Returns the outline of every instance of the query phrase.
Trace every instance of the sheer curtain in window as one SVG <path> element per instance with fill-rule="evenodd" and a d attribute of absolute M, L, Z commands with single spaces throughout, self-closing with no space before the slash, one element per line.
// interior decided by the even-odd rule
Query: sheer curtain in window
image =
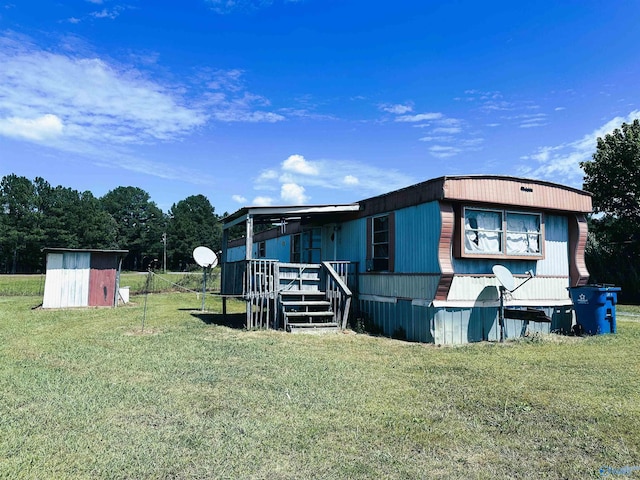
<path fill-rule="evenodd" d="M 465 210 L 465 251 L 469 253 L 501 253 L 501 240 L 502 216 L 500 212 L 496 212 L 475 210 Z"/>
<path fill-rule="evenodd" d="M 507 213 L 507 253 L 512 254 L 525 254 L 540 253 L 539 239 L 540 227 L 539 216 L 533 215 Z"/>

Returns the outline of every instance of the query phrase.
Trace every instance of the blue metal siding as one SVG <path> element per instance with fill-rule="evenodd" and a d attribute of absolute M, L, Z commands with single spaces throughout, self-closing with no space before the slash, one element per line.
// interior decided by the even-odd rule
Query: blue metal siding
<path fill-rule="evenodd" d="M 438 202 L 430 202 L 396 211 L 395 216 L 395 271 L 403 273 L 440 273 L 440 268 L 438 260 L 438 249 L 441 227 L 440 207 Z"/>
<path fill-rule="evenodd" d="M 340 229 L 336 232 L 337 242 L 336 250 L 337 254 L 337 260 L 343 260 L 347 261 L 358 262 L 360 272 L 366 271 L 366 219 L 359 219 L 341 224 Z"/>
<path fill-rule="evenodd" d="M 438 201 L 416 206 L 395 211 L 395 271 L 403 273 L 440 273 L 437 253 L 440 235 L 441 221 Z M 358 262 L 362 273 L 366 270 L 366 255 L 367 245 L 366 218 L 342 223 L 336 233 L 337 242 L 336 251 L 336 260 L 346 260 Z M 333 245 L 329 238 L 332 232 L 327 229 L 323 234 L 323 249 L 328 246 L 329 250 L 323 250 L 323 258 L 333 258 Z"/>
<path fill-rule="evenodd" d="M 563 216 L 551 215 L 545 215 L 545 242 L 544 247 L 545 259 L 538 262 L 537 267 L 536 274 L 541 275 L 569 276 L 569 237 L 568 218 Z"/>
<path fill-rule="evenodd" d="M 361 312 L 376 329 L 385 336 L 401 338 L 411 341 L 442 344 L 462 344 L 481 341 L 499 341 L 498 307 L 449 308 L 442 308 L 414 305 L 408 300 L 399 300 L 395 302 L 383 302 L 368 300 L 360 300 L 359 305 Z M 571 307 L 539 307 L 552 319 L 552 323 L 528 322 L 520 320 L 505 319 L 505 339 L 519 338 L 533 333 L 570 332 L 572 323 Z"/>
<path fill-rule="evenodd" d="M 384 336 L 421 342 L 429 342 L 430 335 L 428 318 L 423 318 L 422 321 L 414 321 L 412 312 L 413 308 L 410 300 L 399 300 L 396 302 L 382 302 L 367 300 L 361 300 L 359 303 L 360 311 L 366 319 L 374 325 L 373 332 L 384 334 Z"/>
<path fill-rule="evenodd" d="M 227 249 L 226 257 L 226 262 L 233 262 L 240 261 L 245 259 L 245 244 L 240 246 L 232 247 Z"/>
<path fill-rule="evenodd" d="M 401 275 L 384 273 L 386 274 L 362 274 L 359 278 L 359 293 L 365 295 L 374 295 L 390 297 L 397 297 L 411 299 L 433 299 L 437 288 L 440 276 L 436 275 Z"/>
<path fill-rule="evenodd" d="M 265 246 L 267 259 L 276 259 L 282 262 L 290 262 L 290 242 L 291 236 L 289 235 L 279 237 L 267 240 Z"/>

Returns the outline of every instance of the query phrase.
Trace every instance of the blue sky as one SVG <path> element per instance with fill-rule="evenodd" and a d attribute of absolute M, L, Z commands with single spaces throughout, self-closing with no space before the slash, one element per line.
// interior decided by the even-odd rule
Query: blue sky
<path fill-rule="evenodd" d="M 0 177 L 12 173 L 102 195 L 116 187 L 132 185 L 144 189 L 163 211 L 190 195 L 205 194 L 220 214 L 248 205 L 348 203 L 446 174 L 502 174 L 544 179 L 581 188 L 583 176 L 578 163 L 592 157 L 598 137 L 640 116 L 640 1 L 538 1 L 534 2 L 420 1 L 373 2 L 357 0 L 58 0 L 0 0 Z"/>

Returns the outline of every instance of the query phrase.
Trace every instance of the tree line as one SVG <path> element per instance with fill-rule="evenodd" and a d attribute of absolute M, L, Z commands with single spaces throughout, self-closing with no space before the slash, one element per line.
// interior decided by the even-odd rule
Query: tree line
<path fill-rule="evenodd" d="M 166 252 L 166 269 L 183 270 L 193 263 L 192 250 L 202 244 L 217 252 L 221 249 L 222 228 L 214 208 L 204 195 L 192 195 L 176 203 L 165 213 L 151 200 L 148 193 L 137 187 L 117 187 L 98 199 L 89 191 L 82 192 L 62 186 L 54 187 L 41 177 L 31 180 L 25 177 L 12 174 L 3 177 L 0 183 L 0 273 L 32 273 L 45 271 L 43 248 L 68 248 L 121 249 L 130 251 L 123 261 L 123 270 L 145 270 L 151 267 L 163 267 Z"/>
<path fill-rule="evenodd" d="M 631 123 L 624 123 L 612 132 L 597 140 L 597 148 L 591 160 L 580 163 L 585 173 L 583 189 L 592 193 L 593 213 L 589 220 L 589 232 L 585 258 L 591 283 L 607 283 L 622 287 L 620 298 L 622 302 L 640 304 L 640 121 L 635 120 Z"/>
<path fill-rule="evenodd" d="M 221 249 L 221 231 L 220 218 L 204 195 L 190 196 L 173 205 L 165 215 L 144 190 L 134 187 L 118 187 L 98 199 L 90 191 L 81 192 L 60 186 L 53 187 L 40 176 L 33 181 L 12 174 L 3 177 L 0 183 L 0 273 L 38 272 L 44 269 L 43 247 L 129 249 L 122 267 L 129 270 L 145 270 L 152 264 L 162 266 L 166 238 L 167 268 L 182 270 L 192 262 L 191 253 L 196 246 L 205 245 L 217 252 Z M 592 193 L 594 211 L 589 220 L 589 233 L 585 256 L 591 283 L 609 283 L 622 287 L 621 300 L 640 304 L 640 121 L 635 120 L 598 139 L 596 151 L 591 159 L 580 164 L 585 173 L 583 189 Z"/>

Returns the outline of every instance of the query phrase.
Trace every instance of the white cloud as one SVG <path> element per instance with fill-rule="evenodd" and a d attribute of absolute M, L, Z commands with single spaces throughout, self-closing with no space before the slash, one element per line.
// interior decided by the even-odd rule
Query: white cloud
<path fill-rule="evenodd" d="M 104 9 L 100 11 L 93 12 L 89 14 L 91 17 L 101 19 L 105 18 L 109 19 L 113 19 L 117 18 L 120 14 L 122 10 L 122 7 L 117 7 L 111 10 Z"/>
<path fill-rule="evenodd" d="M 414 183 L 413 178 L 392 169 L 383 169 L 359 162 L 328 160 L 319 160 L 309 161 L 301 155 L 291 155 L 276 168 L 268 168 L 261 172 L 254 180 L 254 189 L 279 192 L 281 199 L 289 203 L 306 203 L 313 196 L 326 195 L 326 191 L 335 191 L 337 195 L 340 191 L 347 197 L 349 202 L 401 188 Z M 310 174 L 304 172 L 315 172 Z"/>
<path fill-rule="evenodd" d="M 277 170 L 273 169 L 262 171 L 257 179 L 259 182 L 272 180 L 277 179 L 279 174 Z"/>
<path fill-rule="evenodd" d="M 294 183 L 286 183 L 281 186 L 281 198 L 287 203 L 294 205 L 301 205 L 306 203 L 310 199 L 305 194 L 305 189 L 304 187 Z"/>
<path fill-rule="evenodd" d="M 31 119 L 12 117 L 5 119 L 0 118 L 0 135 L 4 135 L 10 137 L 20 138 L 35 141 L 40 141 L 49 138 L 59 137 L 63 131 L 63 124 L 59 117 L 51 114 L 47 114 L 37 118 Z"/>
<path fill-rule="evenodd" d="M 239 110 L 229 110 L 225 111 L 212 112 L 213 117 L 217 120 L 227 122 L 237 122 L 260 123 L 273 123 L 285 120 L 283 116 L 275 113 L 258 111 L 250 112 Z"/>
<path fill-rule="evenodd" d="M 400 115 L 413 111 L 413 106 L 408 104 L 404 105 L 405 104 L 381 104 L 379 106 L 380 110 L 393 114 Z"/>
<path fill-rule="evenodd" d="M 183 101 L 157 83 L 146 80 L 138 71 L 120 69 L 97 58 L 80 58 L 23 47 L 0 38 L 0 63 L 3 67 L 0 71 L 0 118 L 38 118 L 44 115 L 55 115 L 65 126 L 65 138 L 71 141 L 83 143 L 89 142 L 127 144 L 171 139 L 184 135 L 206 122 L 206 116 L 198 110 L 183 106 Z"/>
<path fill-rule="evenodd" d="M 431 113 L 425 113 L 413 115 L 404 115 L 400 116 L 395 119 L 396 122 L 417 122 L 435 120 L 439 119 L 443 117 L 442 113 L 433 112 Z"/>
<path fill-rule="evenodd" d="M 232 195 L 232 200 L 237 203 L 244 204 L 247 202 L 247 198 L 241 195 Z"/>
<path fill-rule="evenodd" d="M 429 152 L 434 156 L 438 158 L 448 158 L 456 155 L 462 151 L 458 148 L 453 146 L 435 145 L 429 148 Z"/>
<path fill-rule="evenodd" d="M 543 146 L 530 155 L 521 158 L 529 163 L 520 165 L 518 169 L 520 174 L 535 178 L 539 178 L 559 183 L 564 183 L 581 189 L 583 178 L 583 170 L 579 167 L 580 162 L 589 161 L 597 149 L 597 138 L 602 138 L 607 134 L 618 128 L 624 123 L 630 123 L 636 119 L 640 119 L 640 110 L 634 110 L 625 117 L 616 117 L 610 120 L 590 133 L 575 141 L 555 146 Z"/>
<path fill-rule="evenodd" d="M 239 76 L 241 71 L 235 70 L 227 73 L 226 77 L 217 72 L 214 79 L 207 83 L 208 88 L 214 91 L 205 93 L 201 106 L 207 110 L 214 119 L 226 122 L 272 123 L 285 120 L 285 117 L 279 114 L 257 109 L 257 108 L 271 106 L 267 98 L 243 90 Z"/>
<path fill-rule="evenodd" d="M 287 172 L 290 172 L 305 175 L 319 175 L 318 167 L 311 162 L 309 162 L 301 155 L 297 155 L 295 154 L 288 157 L 282 164 L 282 169 Z"/>
<path fill-rule="evenodd" d="M 541 113 L 537 114 L 526 114 L 515 117 L 519 122 L 519 128 L 532 128 L 539 127 L 547 125 L 546 119 L 548 115 Z"/>
<path fill-rule="evenodd" d="M 208 88 L 215 90 L 239 91 L 243 89 L 243 86 L 241 78 L 244 72 L 238 69 L 233 69 L 231 70 L 217 70 L 213 72 L 213 76 L 207 83 Z"/>
<path fill-rule="evenodd" d="M 461 132 L 463 130 L 459 127 L 439 127 L 432 129 L 433 133 L 440 134 L 440 133 L 449 134 L 456 134 Z"/>
<path fill-rule="evenodd" d="M 456 138 L 452 136 L 426 136 L 424 137 L 419 138 L 419 141 L 430 142 L 452 142 Z"/>
<path fill-rule="evenodd" d="M 252 204 L 255 206 L 268 206 L 273 205 L 273 199 L 270 197 L 263 196 L 259 196 L 254 198 Z"/>
<path fill-rule="evenodd" d="M 274 0 L 205 0 L 205 3 L 210 5 L 211 9 L 218 14 L 230 14 L 236 12 L 247 13 L 271 6 L 274 2 Z M 301 0 L 282 0 L 283 3 L 297 3 Z"/>
<path fill-rule="evenodd" d="M 359 179 L 356 177 L 352 175 L 346 175 L 343 179 L 343 183 L 346 185 L 358 185 L 359 183 Z"/>
<path fill-rule="evenodd" d="M 0 135 L 37 143 L 66 154 L 75 154 L 98 165 L 121 168 L 164 178 L 182 178 L 194 183 L 209 182 L 210 177 L 192 172 L 180 165 L 166 165 L 148 160 L 131 153 L 134 146 L 181 139 L 206 123 L 208 117 L 199 109 L 188 106 L 187 101 L 170 89 L 147 79 L 142 72 L 129 68 L 123 68 L 95 57 L 74 55 L 39 49 L 26 37 L 0 35 Z"/>

